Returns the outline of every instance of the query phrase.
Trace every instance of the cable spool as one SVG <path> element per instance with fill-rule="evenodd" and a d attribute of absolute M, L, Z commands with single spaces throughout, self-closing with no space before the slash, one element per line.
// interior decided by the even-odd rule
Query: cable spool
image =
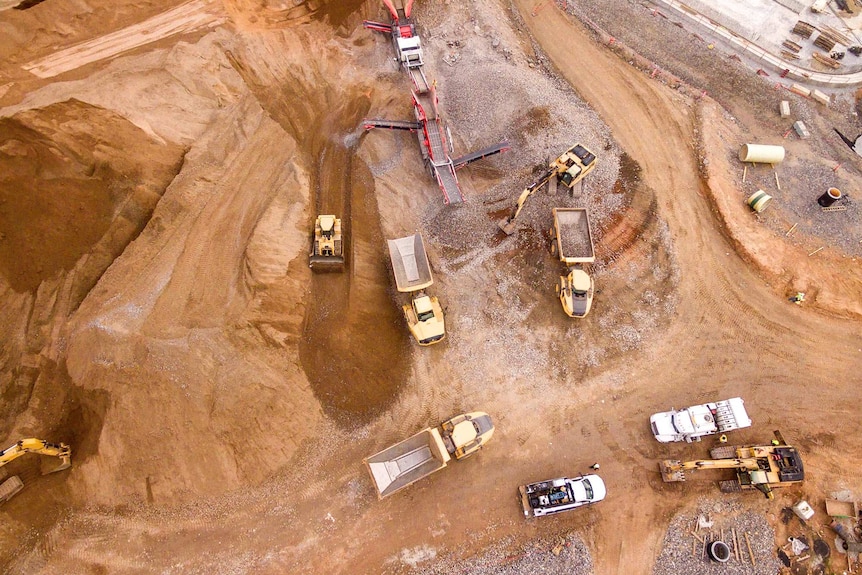
<path fill-rule="evenodd" d="M 728 439 L 726 435 L 727 434 L 722 434 L 719 438 L 719 442 L 722 443 L 727 443 Z"/>
<path fill-rule="evenodd" d="M 764 210 L 772 199 L 772 197 L 767 194 L 762 190 L 759 190 L 751 195 L 746 202 L 755 212 L 760 213 Z"/>

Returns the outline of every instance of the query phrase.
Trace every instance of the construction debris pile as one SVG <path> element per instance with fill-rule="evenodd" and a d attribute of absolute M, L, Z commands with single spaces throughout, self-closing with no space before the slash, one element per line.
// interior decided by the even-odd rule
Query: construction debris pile
<path fill-rule="evenodd" d="M 672 521 L 664 539 L 661 553 L 657 560 L 653 575 L 677 575 L 681 573 L 697 573 L 701 575 L 776 575 L 782 564 L 776 559 L 774 548 L 774 532 L 763 515 L 750 511 L 742 511 L 743 505 L 737 501 L 721 501 L 714 504 L 707 502 L 701 503 L 699 513 L 679 515 Z M 710 559 L 708 546 L 715 541 L 724 541 L 729 551 L 729 558 L 725 563 Z"/>

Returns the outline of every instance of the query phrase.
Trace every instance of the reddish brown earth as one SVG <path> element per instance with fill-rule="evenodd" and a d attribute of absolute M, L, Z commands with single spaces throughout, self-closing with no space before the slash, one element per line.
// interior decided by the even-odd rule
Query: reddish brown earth
<path fill-rule="evenodd" d="M 157 41 L 48 79 L 32 76 L 20 66 L 180 6 L 174 2 L 119 2 L 108 18 L 97 2 L 71 7 L 49 0 L 24 11 L 0 10 L 0 23 L 10 34 L 0 75 L 0 221 L 2 431 L 9 444 L 27 435 L 69 443 L 74 451 L 71 470 L 42 477 L 37 456 L 18 459 L 3 469 L 23 478 L 26 489 L 0 508 L 0 565 L 9 573 L 381 573 L 431 567 L 436 559 L 478 556 L 494 544 L 553 543 L 556 533 L 576 532 L 587 544 L 597 573 L 650 573 L 671 517 L 717 494 L 711 476 L 672 486 L 661 482 L 656 461 L 671 456 L 701 458 L 707 445 L 659 446 L 649 434 L 647 419 L 653 411 L 742 394 L 756 426 L 735 434 L 734 442 L 764 441 L 776 428 L 804 454 L 808 480 L 768 501 L 749 494 L 733 496 L 774 523 L 779 509 L 803 497 L 815 504 L 839 488 L 859 492 L 860 425 L 854 412 L 862 354 L 858 260 L 829 248 L 817 258 L 753 221 L 744 205 L 728 199 L 737 177 L 726 150 L 742 131 L 765 130 L 754 117 L 732 122 L 715 103 L 667 86 L 627 63 L 571 18 L 550 6 L 534 13 L 534 2 L 515 0 L 516 20 L 496 2 L 419 4 L 416 17 L 427 29 L 426 50 L 512 67 L 512 76 L 544 81 L 531 37 L 557 73 L 597 115 L 598 121 L 572 97 L 566 111 L 584 120 L 582 138 L 612 137 L 595 177 L 623 198 L 617 211 L 599 222 L 598 296 L 591 316 L 576 324 L 562 314 L 550 290 L 559 271 L 545 250 L 546 212 L 525 212 L 526 229 L 513 239 L 496 236 L 495 223 L 534 163 L 513 153 L 459 172 L 470 205 L 447 209 L 422 166 L 413 134 L 361 134 L 358 126 L 367 115 L 409 119 L 408 80 L 393 68 L 389 43 L 361 29 L 362 18 L 386 19 L 377 2 L 212 2 L 205 10 L 225 22 Z M 492 413 L 498 430 L 488 450 L 378 502 L 361 458 L 453 413 L 477 409 Z M 449 331 L 446 343 L 421 350 L 407 334 L 387 266 L 384 239 L 418 231 L 426 235 Z M 526 482 L 581 471 L 598 460 L 610 494 L 605 502 L 586 510 L 525 523 L 514 498 L 516 486 Z M 307 267 L 308 236 L 316 212 L 341 214 L 348 234 L 348 266 L 343 274 L 312 274 Z M 521 89 L 498 119 L 525 148 L 555 134 L 555 110 L 543 112 Z M 428 69 L 452 85 L 466 69 L 429 59 Z M 460 149 L 478 148 L 477 127 L 451 126 Z M 494 49 L 474 28 L 497 31 L 511 56 Z M 811 292 L 809 306 L 789 305 L 788 290 Z M 533 209 L 568 199 L 546 195 L 533 197 Z"/>

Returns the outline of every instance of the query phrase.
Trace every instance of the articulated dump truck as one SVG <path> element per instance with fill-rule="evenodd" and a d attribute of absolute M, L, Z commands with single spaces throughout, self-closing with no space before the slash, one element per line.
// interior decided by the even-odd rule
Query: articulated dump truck
<path fill-rule="evenodd" d="M 588 314 L 591 308 L 594 292 L 594 280 L 583 266 L 595 262 L 593 239 L 587 210 L 583 208 L 553 208 L 553 226 L 550 231 L 551 239 L 551 253 L 567 266 L 567 274 L 559 277 L 555 290 L 561 302 L 564 311 L 569 317 L 582 318 Z"/>
<path fill-rule="evenodd" d="M 478 452 L 490 439 L 495 431 L 489 414 L 482 412 L 472 412 L 453 417 L 435 428 L 427 428 L 404 440 L 364 460 L 377 490 L 380 500 L 445 467 L 452 458 L 463 459 Z"/>
<path fill-rule="evenodd" d="M 427 346 L 442 341 L 445 337 L 445 323 L 442 308 L 437 297 L 427 295 L 425 290 L 433 284 L 433 277 L 421 233 L 410 236 L 387 241 L 391 263 L 396 282 L 396 288 L 398 292 L 411 294 L 411 302 L 402 306 L 410 332 L 420 345 Z"/>

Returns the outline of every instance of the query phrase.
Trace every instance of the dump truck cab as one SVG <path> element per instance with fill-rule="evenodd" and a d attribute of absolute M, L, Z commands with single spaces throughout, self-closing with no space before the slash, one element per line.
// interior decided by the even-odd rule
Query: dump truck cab
<path fill-rule="evenodd" d="M 594 281 L 592 277 L 582 269 L 573 268 L 567 276 L 561 276 L 557 287 L 558 295 L 565 313 L 570 317 L 583 318 L 590 312 L 594 291 Z"/>
<path fill-rule="evenodd" d="M 482 412 L 472 412 L 457 416 L 445 422 L 441 426 L 443 431 L 442 436 L 448 452 L 457 459 L 462 459 L 475 453 L 486 443 L 490 440 L 494 432 L 494 427 L 489 414 Z"/>
<path fill-rule="evenodd" d="M 429 296 L 423 292 L 419 292 L 409 305 L 404 305 L 403 310 L 411 333 L 420 345 L 427 346 L 438 342 L 445 338 L 445 322 L 442 309 L 437 298 Z"/>

